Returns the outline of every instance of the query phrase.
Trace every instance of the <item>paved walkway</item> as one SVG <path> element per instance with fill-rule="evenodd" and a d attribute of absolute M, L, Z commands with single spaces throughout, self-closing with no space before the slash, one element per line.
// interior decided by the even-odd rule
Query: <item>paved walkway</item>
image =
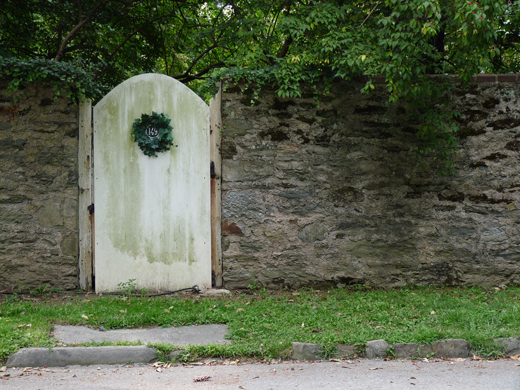
<path fill-rule="evenodd" d="M 23 348 L 9 358 L 6 367 L 62 367 L 72 365 L 112 364 L 123 364 L 127 362 L 140 363 L 148 363 L 157 359 L 156 349 L 145 347 L 149 343 L 169 343 L 177 346 L 194 345 L 223 344 L 230 342 L 224 338 L 227 332 L 227 325 L 204 325 L 166 328 L 130 329 L 104 331 L 103 329 L 92 329 L 82 326 L 62 326 L 56 325 L 54 329 L 54 336 L 64 347 L 48 348 Z M 104 341 L 115 342 L 142 342 L 143 346 L 113 346 L 91 347 L 70 347 L 70 345 Z"/>
<path fill-rule="evenodd" d="M 90 342 L 101 342 L 106 341 L 115 342 L 122 341 L 148 343 L 168 343 L 176 345 L 193 345 L 200 344 L 204 345 L 213 343 L 222 344 L 230 342 L 225 337 L 227 330 L 227 325 L 220 325 L 206 325 L 160 328 L 134 329 L 122 329 L 102 331 L 81 326 L 64 326 L 58 325 L 54 326 L 54 338 L 65 344 L 80 344 Z"/>

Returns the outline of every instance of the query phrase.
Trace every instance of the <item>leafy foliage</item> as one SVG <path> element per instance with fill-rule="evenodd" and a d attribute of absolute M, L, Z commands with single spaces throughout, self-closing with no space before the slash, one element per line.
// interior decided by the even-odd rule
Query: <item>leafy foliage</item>
<path fill-rule="evenodd" d="M 440 174 L 454 171 L 448 156 L 457 149 L 456 134 L 459 126 L 454 119 L 458 114 L 449 110 L 449 92 L 454 87 L 452 78 L 442 76 L 455 74 L 466 84 L 473 75 L 483 72 L 500 72 L 515 68 L 516 51 L 514 31 L 518 23 L 518 3 L 485 0 L 478 2 L 455 0 L 426 1 L 422 0 L 350 1 L 320 1 L 265 2 L 255 1 L 255 11 L 243 17 L 244 9 L 234 2 L 234 10 L 250 28 L 237 33 L 238 38 L 249 41 L 249 46 L 237 44 L 237 50 L 245 50 L 234 58 L 236 63 L 223 74 L 235 79 L 244 78 L 248 84 L 254 82 L 261 86 L 276 83 L 280 97 L 301 97 L 300 83 L 332 83 L 337 78 L 348 79 L 364 75 L 368 80 L 363 91 L 368 93 L 375 88 L 371 76 L 384 75 L 391 102 L 404 101 L 414 112 L 422 127 L 418 135 L 426 142 L 417 152 L 418 156 L 434 155 L 441 163 Z M 508 46 L 509 54 L 500 57 L 503 46 Z M 430 75 L 440 75 L 433 79 Z"/>
<path fill-rule="evenodd" d="M 172 127 L 168 115 L 161 113 L 152 112 L 152 115 L 144 114 L 139 118 L 135 120 L 132 126 L 133 129 L 131 133 L 134 137 L 134 141 L 137 142 L 144 154 L 151 157 L 157 157 L 157 153 L 168 151 L 173 144 Z"/>
<path fill-rule="evenodd" d="M 132 75 L 145 72 L 161 72 L 187 83 L 202 96 L 213 96 L 215 82 L 226 76 L 259 86 L 276 85 L 281 97 L 301 97 L 300 84 L 332 83 L 337 78 L 349 80 L 363 75 L 367 81 L 364 91 L 368 93 L 374 88 L 372 76 L 384 75 L 391 102 L 402 100 L 413 109 L 423 126 L 418 134 L 425 142 L 418 155 L 433 155 L 445 164 L 442 172 L 452 171 L 449 155 L 457 149 L 455 113 L 445 104 L 453 85 L 449 75 L 455 75 L 466 84 L 477 73 L 519 72 L 520 24 L 519 0 L 367 0 L 233 0 L 208 2 L 201 0 L 83 0 L 71 1 L 5 0 L 0 12 L 0 56 L 73 62 L 80 59 L 83 69 L 97 69 L 92 77 L 103 85 L 114 86 Z M 438 75 L 434 81 L 429 75 Z"/>
<path fill-rule="evenodd" d="M 95 99 L 102 97 L 108 91 L 108 87 L 98 82 L 92 80 L 94 69 L 87 69 L 81 61 L 77 60 L 73 62 L 58 62 L 39 58 L 35 59 L 23 60 L 12 58 L 0 57 L 0 78 L 9 80 L 8 91 L 16 91 L 21 88 L 30 83 L 34 83 L 47 82 L 52 84 L 55 91 L 55 96 L 66 96 L 75 102 L 84 97 Z"/>

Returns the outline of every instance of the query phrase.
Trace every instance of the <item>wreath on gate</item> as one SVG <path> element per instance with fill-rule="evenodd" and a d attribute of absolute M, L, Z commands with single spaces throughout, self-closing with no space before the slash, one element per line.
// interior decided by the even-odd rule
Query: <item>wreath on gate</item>
<path fill-rule="evenodd" d="M 133 122 L 131 135 L 134 137 L 134 142 L 136 142 L 145 155 L 152 157 L 157 157 L 157 153 L 168 151 L 173 144 L 173 137 L 171 133 L 173 128 L 170 126 L 171 118 L 170 120 L 167 114 L 152 112 L 152 115 L 144 114 Z"/>

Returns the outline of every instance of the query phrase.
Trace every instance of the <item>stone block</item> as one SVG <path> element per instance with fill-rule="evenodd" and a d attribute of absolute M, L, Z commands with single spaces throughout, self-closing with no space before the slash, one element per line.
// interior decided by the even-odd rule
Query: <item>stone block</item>
<path fill-rule="evenodd" d="M 432 356 L 433 350 L 432 346 L 428 344 L 418 343 L 399 343 L 393 345 L 395 357 L 405 359 L 411 358 L 426 357 Z"/>
<path fill-rule="evenodd" d="M 288 199 L 305 199 L 313 196 L 313 192 L 299 191 L 287 191 L 289 192 L 280 193 L 279 196 Z"/>
<path fill-rule="evenodd" d="M 435 358 L 468 358 L 468 344 L 466 340 L 460 339 L 446 339 L 448 340 L 437 341 L 432 343 L 432 347 Z"/>
<path fill-rule="evenodd" d="M 210 297 L 222 297 L 231 295 L 231 291 L 230 291 L 226 289 L 205 289 L 205 290 L 201 292 L 201 296 Z"/>
<path fill-rule="evenodd" d="M 508 242 L 508 238 L 506 234 L 501 227 L 493 224 L 488 224 L 490 225 L 485 226 L 480 238 L 480 241 L 489 245 L 500 245 Z"/>
<path fill-rule="evenodd" d="M 320 222 L 315 224 L 307 225 L 298 233 L 298 237 L 304 242 L 310 243 L 313 242 L 323 240 L 325 236 L 326 229 Z"/>
<path fill-rule="evenodd" d="M 22 203 L 28 200 L 28 199 L 25 195 L 15 194 L 14 194 L 9 196 L 0 198 L 0 204 L 13 204 Z"/>
<path fill-rule="evenodd" d="M 251 127 L 251 123 L 244 119 L 240 119 L 226 118 L 226 125 L 224 128 L 224 134 L 228 137 L 244 136 Z"/>
<path fill-rule="evenodd" d="M 65 226 L 76 229 L 78 225 L 78 203 L 76 199 L 65 198 L 62 202 L 60 206 L 60 210 L 64 221 Z"/>
<path fill-rule="evenodd" d="M 498 338 L 494 339 L 494 342 L 504 347 L 505 348 L 504 353 L 507 356 L 512 356 L 520 354 L 520 341 L 518 338 L 514 337 L 510 337 L 508 338 Z"/>
<path fill-rule="evenodd" d="M 227 251 L 230 247 L 231 242 L 230 241 L 228 238 L 224 237 L 222 237 L 222 250 L 223 252 Z"/>
<path fill-rule="evenodd" d="M 174 362 L 175 361 L 179 358 L 184 351 L 185 350 L 179 349 L 181 350 L 175 350 L 168 354 L 168 361 Z"/>
<path fill-rule="evenodd" d="M 66 166 L 70 167 L 74 166 L 75 161 L 77 164 L 77 149 L 75 150 L 67 149 L 60 146 L 43 147 L 38 154 L 38 163 L 41 165 Z M 54 132 L 54 129 L 49 130 Z"/>
<path fill-rule="evenodd" d="M 240 242 L 240 250 L 247 254 L 256 254 L 262 250 L 263 248 L 264 250 L 265 245 L 264 243 L 260 241 L 255 241 L 249 242 L 242 240 Z"/>
<path fill-rule="evenodd" d="M 2 122 L 4 121 L 0 122 L 0 131 L 4 130 L 8 130 L 12 128 L 12 124 L 9 122 Z"/>
<path fill-rule="evenodd" d="M 46 227 L 61 226 L 63 225 L 63 220 L 60 209 L 59 204 L 49 201 L 48 200 L 39 214 L 39 222 L 42 227 Z"/>
<path fill-rule="evenodd" d="M 261 219 L 263 215 L 262 205 L 256 201 L 256 195 L 254 191 L 229 191 L 226 195 L 222 202 L 222 217 L 225 219 L 237 219 L 241 218 L 256 219 Z"/>
<path fill-rule="evenodd" d="M 14 151 L 23 150 L 24 147 L 27 142 L 26 140 L 20 139 L 16 139 L 8 138 L 6 139 L 0 139 L 0 150 L 3 151 Z"/>
<path fill-rule="evenodd" d="M 394 242 L 382 241 L 374 242 L 367 240 L 362 240 L 358 241 L 351 241 L 346 244 L 346 251 L 354 256 L 364 258 L 368 256 L 376 257 L 381 259 L 396 258 L 402 259 L 416 253 L 416 243 L 412 240 L 405 240 L 398 242 Z"/>
<path fill-rule="evenodd" d="M 462 209 L 467 213 L 474 213 L 479 214 L 486 215 L 490 214 L 490 208 L 483 206 L 467 205 L 469 206 L 466 206 Z"/>
<path fill-rule="evenodd" d="M 520 247 L 511 247 L 507 249 L 502 251 L 494 251 L 492 255 L 496 258 L 501 258 L 512 263 L 516 263 L 516 262 L 520 261 Z"/>
<path fill-rule="evenodd" d="M 231 159 L 237 154 L 237 150 L 236 146 L 234 142 L 223 142 L 222 145 L 222 157 L 225 159 Z"/>
<path fill-rule="evenodd" d="M 356 353 L 356 347 L 355 345 L 351 345 L 339 344 L 336 348 L 336 352 L 334 356 L 335 358 L 342 359 L 346 359 L 354 357 Z"/>
<path fill-rule="evenodd" d="M 367 346 L 365 353 L 366 357 L 370 359 L 383 358 L 387 357 L 390 346 L 384 339 L 380 339 L 378 340 L 374 340 L 368 341 Z"/>
<path fill-rule="evenodd" d="M 241 182 L 256 181 L 273 177 L 274 175 L 274 169 L 272 165 L 265 161 L 247 160 L 223 160 L 223 182 Z"/>
<path fill-rule="evenodd" d="M 291 358 L 295 360 L 315 360 L 320 358 L 321 354 L 321 346 L 316 344 L 308 343 L 292 342 L 292 351 Z"/>
<path fill-rule="evenodd" d="M 63 255 L 68 256 L 78 256 L 79 250 L 79 238 L 77 233 L 73 233 L 73 234 L 66 236 L 60 244 Z"/>
<path fill-rule="evenodd" d="M 19 224 L 29 221 L 33 219 L 33 215 L 24 212 L 20 210 L 16 210 L 2 209 L 0 207 L 0 219 L 3 224 L 8 224 L 12 223 Z"/>

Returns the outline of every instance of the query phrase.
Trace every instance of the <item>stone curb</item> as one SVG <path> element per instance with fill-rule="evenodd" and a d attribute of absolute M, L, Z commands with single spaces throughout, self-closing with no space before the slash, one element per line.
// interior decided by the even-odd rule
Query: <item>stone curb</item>
<path fill-rule="evenodd" d="M 157 354 L 155 349 L 144 346 L 105 346 L 101 347 L 74 347 L 44 348 L 23 348 L 14 354 L 10 356 L 6 364 L 7 367 L 60 367 L 72 365 L 122 364 L 129 362 L 136 363 L 149 363 L 157 360 Z"/>
<path fill-rule="evenodd" d="M 10 356 L 6 364 L 7 367 L 60 367 L 72 365 L 85 365 L 139 363 L 150 363 L 157 360 L 158 353 L 155 349 L 144 346 L 106 346 L 104 347 L 74 347 L 44 348 L 23 348 L 14 354 Z M 471 353 L 466 340 L 460 339 L 450 339 L 438 341 L 431 343 L 405 343 L 389 344 L 383 339 L 367 341 L 366 346 L 338 344 L 335 358 L 349 359 L 356 356 L 370 359 L 392 357 L 403 359 L 424 358 L 467 358 Z M 322 358 L 322 348 L 319 344 L 293 342 L 291 358 L 295 360 L 316 360 Z M 511 337 L 493 339 L 496 343 L 504 346 L 506 355 L 515 355 L 520 353 L 520 339 Z M 182 351 L 178 350 L 169 355 L 168 359 L 175 359 Z"/>
<path fill-rule="evenodd" d="M 355 355 L 359 357 L 365 357 L 369 359 L 392 357 L 404 359 L 436 357 L 434 358 L 467 358 L 470 354 L 467 341 L 462 339 L 450 339 L 438 341 L 431 343 L 407 343 L 389 344 L 383 339 L 367 341 L 366 346 L 344 345 L 338 345 L 335 358 L 353 358 Z M 307 343 L 295 343 L 292 343 L 292 353 L 291 358 L 295 360 L 315 360 L 321 358 L 322 354 L 321 346 L 317 344 Z M 505 355 L 513 355 L 515 351 L 520 351 L 520 341 L 514 337 L 507 339 L 495 339 L 495 342 L 502 345 L 506 348 Z"/>

